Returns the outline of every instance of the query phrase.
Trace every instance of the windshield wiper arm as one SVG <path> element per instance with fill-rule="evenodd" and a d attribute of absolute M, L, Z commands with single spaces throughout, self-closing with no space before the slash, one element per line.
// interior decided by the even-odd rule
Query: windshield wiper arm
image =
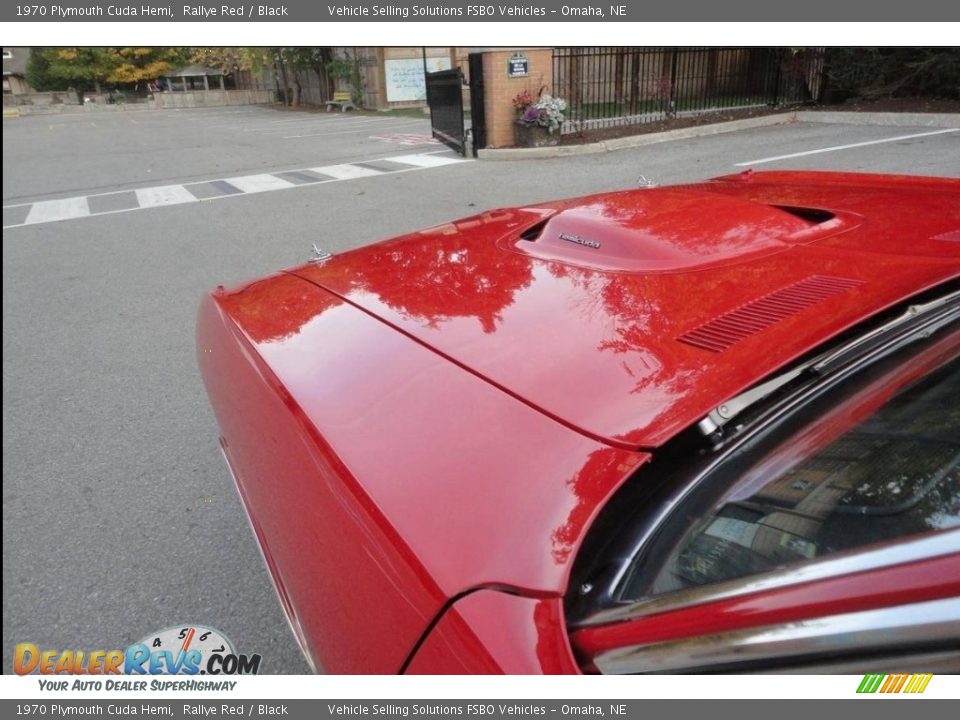
<path fill-rule="evenodd" d="M 714 409 L 697 424 L 704 435 L 711 435 L 745 410 L 805 373 L 822 374 L 830 368 L 868 350 L 875 341 L 880 341 L 898 328 L 914 323 L 919 323 L 914 331 L 901 336 L 884 348 L 884 352 L 889 352 L 911 341 L 927 337 L 945 325 L 960 317 L 960 289 L 926 303 L 909 306 L 904 313 L 861 335 L 844 344 L 776 376 L 728 400 Z M 920 320 L 942 310 L 942 312 L 929 318 L 926 323 Z"/>
<path fill-rule="evenodd" d="M 892 330 L 908 323 L 929 313 L 949 305 L 960 298 L 960 289 L 942 297 L 923 304 L 912 305 L 902 314 L 851 341 L 835 350 L 824 355 L 813 364 L 813 369 L 819 372 L 849 356 L 870 343 L 874 339 L 887 334 Z M 948 314 L 943 324 L 952 320 L 953 314 Z M 940 325 L 929 330 L 932 334 Z"/>

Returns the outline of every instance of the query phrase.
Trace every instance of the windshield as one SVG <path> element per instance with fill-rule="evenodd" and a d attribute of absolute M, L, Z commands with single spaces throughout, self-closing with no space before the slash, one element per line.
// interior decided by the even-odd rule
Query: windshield
<path fill-rule="evenodd" d="M 627 581 L 621 599 L 635 599 L 736 578 L 906 536 L 960 526 L 960 360 L 957 355 L 960 333 L 955 334 L 864 386 L 771 444 L 766 440 L 736 455 L 705 479 L 707 483 L 728 489 L 697 518 L 692 520 L 678 540 L 675 535 L 659 567 L 636 569 Z"/>

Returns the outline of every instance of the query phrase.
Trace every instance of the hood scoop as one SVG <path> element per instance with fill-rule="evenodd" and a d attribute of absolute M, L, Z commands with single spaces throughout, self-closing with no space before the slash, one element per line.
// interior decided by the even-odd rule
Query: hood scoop
<path fill-rule="evenodd" d="M 816 209 L 774 206 L 702 192 L 660 189 L 638 190 L 577 200 L 576 205 L 554 206 L 549 216 L 501 242 L 508 249 L 541 259 L 605 271 L 646 273 L 673 272 L 723 266 L 783 251 L 796 244 L 809 242 L 834 233 L 845 227 L 844 221 L 832 213 Z"/>

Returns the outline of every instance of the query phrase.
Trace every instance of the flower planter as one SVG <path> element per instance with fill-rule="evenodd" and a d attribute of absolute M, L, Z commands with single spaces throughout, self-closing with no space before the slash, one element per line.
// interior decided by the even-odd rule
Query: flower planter
<path fill-rule="evenodd" d="M 514 125 L 515 144 L 520 147 L 536 147 L 555 146 L 559 144 L 561 133 L 559 129 L 551 134 L 547 128 L 539 125 L 526 125 L 517 121 Z"/>

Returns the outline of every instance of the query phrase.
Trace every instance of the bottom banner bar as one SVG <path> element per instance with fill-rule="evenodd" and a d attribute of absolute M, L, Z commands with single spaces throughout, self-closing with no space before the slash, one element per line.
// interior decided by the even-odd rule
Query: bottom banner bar
<path fill-rule="evenodd" d="M 858 713 L 873 720 L 902 720 L 904 711 L 902 700 L 866 702 L 855 698 L 843 700 L 715 700 L 663 699 L 614 701 L 552 700 L 525 701 L 497 700 L 452 701 L 442 700 L 302 700 L 279 701 L 151 700 L 106 702 L 94 700 L 67 700 L 36 702 L 0 701 L 0 717 L 117 717 L 206 718 L 210 717 L 289 718 L 308 720 L 341 720 L 345 718 L 404 718 L 425 716 L 437 720 L 474 717 L 495 720 L 506 718 L 564 718 L 588 716 L 632 720 L 660 717 L 661 713 L 680 714 L 685 717 L 708 717 L 767 718 L 774 716 L 779 720 L 803 720 L 839 712 L 855 718 Z M 911 720 L 939 719 L 947 716 L 951 706 L 956 709 L 955 700 L 915 700 L 909 711 Z"/>

